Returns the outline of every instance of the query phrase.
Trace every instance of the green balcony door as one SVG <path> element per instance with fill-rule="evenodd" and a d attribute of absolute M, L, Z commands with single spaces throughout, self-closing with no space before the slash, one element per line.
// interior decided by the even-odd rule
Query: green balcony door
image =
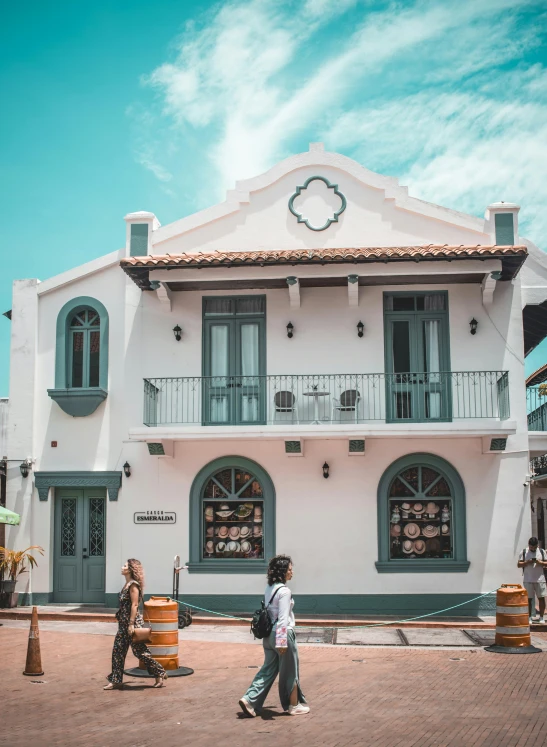
<path fill-rule="evenodd" d="M 62 603 L 104 603 L 105 595 L 106 527 L 106 492 L 105 488 L 83 489 L 64 488 L 56 490 L 55 500 L 54 581 L 54 601 Z"/>
<path fill-rule="evenodd" d="M 384 294 L 385 357 L 386 361 L 386 410 L 388 422 L 408 422 L 447 421 L 451 420 L 451 381 L 449 353 L 447 293 L 405 294 Z"/>
<path fill-rule="evenodd" d="M 265 387 L 265 297 L 250 297 L 204 298 L 203 401 L 203 422 L 207 425 L 227 425 L 260 424 L 265 422 L 266 414 Z"/>

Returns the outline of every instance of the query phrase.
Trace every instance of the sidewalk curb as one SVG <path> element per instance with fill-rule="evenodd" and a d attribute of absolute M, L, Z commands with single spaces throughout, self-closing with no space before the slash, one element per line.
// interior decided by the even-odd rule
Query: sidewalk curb
<path fill-rule="evenodd" d="M 495 623 L 486 622 L 428 621 L 413 621 L 407 622 L 391 621 L 369 620 L 358 620 L 354 619 L 344 620 L 298 618 L 296 627 L 320 628 L 343 628 L 367 626 L 407 628 L 456 629 L 488 630 L 494 629 Z M 39 613 L 39 620 L 57 621 L 88 622 L 103 622 L 116 623 L 115 614 L 103 613 L 88 613 L 43 611 Z M 193 616 L 193 625 L 216 625 L 244 627 L 250 626 L 251 620 L 245 621 L 219 617 Z M 31 620 L 31 611 L 12 609 L 7 610 L 0 610 L 0 620 Z M 531 629 L 535 632 L 547 632 L 547 626 L 532 625 Z"/>

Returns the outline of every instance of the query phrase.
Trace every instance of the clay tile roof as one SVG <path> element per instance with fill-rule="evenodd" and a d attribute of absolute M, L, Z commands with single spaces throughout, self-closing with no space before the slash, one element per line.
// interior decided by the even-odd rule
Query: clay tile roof
<path fill-rule="evenodd" d="M 393 247 L 368 247 L 325 249 L 310 249 L 210 252 L 152 255 L 125 258 L 120 263 L 125 272 L 143 289 L 150 289 L 147 272 L 151 269 L 189 268 L 280 265 L 338 264 L 347 263 L 355 264 L 374 262 L 452 260 L 500 258 L 502 262 L 502 280 L 508 280 L 516 275 L 527 255 L 527 248 L 522 246 L 474 245 L 429 245 Z"/>

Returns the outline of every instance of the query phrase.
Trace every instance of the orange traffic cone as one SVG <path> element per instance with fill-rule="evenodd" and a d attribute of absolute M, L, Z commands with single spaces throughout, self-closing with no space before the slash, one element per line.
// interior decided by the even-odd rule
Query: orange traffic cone
<path fill-rule="evenodd" d="M 37 607 L 33 606 L 29 635 L 26 664 L 23 674 L 29 676 L 40 676 L 44 674 L 41 663 L 40 642 L 39 637 L 38 616 Z"/>

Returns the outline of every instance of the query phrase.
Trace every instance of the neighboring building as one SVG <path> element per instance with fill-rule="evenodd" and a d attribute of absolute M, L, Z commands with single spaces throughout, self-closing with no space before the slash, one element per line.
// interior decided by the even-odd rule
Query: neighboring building
<path fill-rule="evenodd" d="M 184 598 L 209 610 L 253 610 L 264 587 L 267 559 L 276 552 L 291 553 L 295 566 L 294 588 L 300 613 L 413 613 L 439 610 L 520 578 L 515 559 L 529 537 L 529 447 L 523 349 L 537 346 L 547 331 L 541 308 L 547 297 L 547 260 L 538 248 L 518 235 L 518 206 L 506 202 L 490 205 L 483 220 L 412 198 L 397 180 L 370 172 L 353 161 L 313 144 L 308 152 L 287 159 L 260 176 L 236 184 L 224 203 L 161 227 L 152 212 L 126 215 L 126 248 L 43 282 L 22 279 L 13 285 L 9 457 L 31 456 L 33 470 L 25 480 L 16 464 L 10 463 L 7 505 L 22 515 L 21 526 L 8 529 L 10 545 L 42 544 L 47 554 L 24 589 L 33 601 L 115 603 L 124 559 L 138 556 L 146 566 L 148 594 L 169 592 L 174 555 L 189 561 L 189 572 L 180 580 Z M 455 610 L 467 615 L 494 604 L 488 597 Z M 523 327 L 523 311 L 534 318 L 534 333 Z M 536 446 L 547 433 L 535 432 Z"/>

